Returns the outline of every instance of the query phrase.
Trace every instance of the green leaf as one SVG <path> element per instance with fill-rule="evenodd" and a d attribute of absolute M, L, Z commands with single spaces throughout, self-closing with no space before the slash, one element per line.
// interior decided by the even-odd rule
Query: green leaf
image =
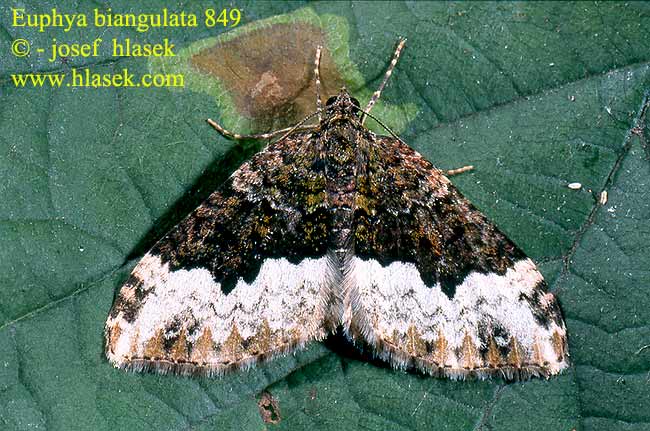
<path fill-rule="evenodd" d="M 452 178 L 455 184 L 537 262 L 558 296 L 567 319 L 572 367 L 559 377 L 518 383 L 442 380 L 394 370 L 363 360 L 332 342 L 224 378 L 206 379 L 128 373 L 112 368 L 103 356 L 103 326 L 115 293 L 140 255 L 163 233 L 187 214 L 260 146 L 224 140 L 205 125 L 205 118 L 220 116 L 223 106 L 197 89 L 15 88 L 12 73 L 57 71 L 86 66 L 99 73 L 118 72 L 125 68 L 136 74 L 147 73 L 149 65 L 141 59 L 111 59 L 105 51 L 100 56 L 53 63 L 35 54 L 22 59 L 9 55 L 12 40 L 21 36 L 46 49 L 54 38 L 74 42 L 117 37 L 157 43 L 167 36 L 181 49 L 223 33 L 227 29 L 153 29 L 145 33 L 126 28 L 47 30 L 11 27 L 11 2 L 1 5 L 0 66 L 0 254 L 0 429 L 101 430 L 315 429 L 460 430 L 645 430 L 650 429 L 650 245 L 649 82 L 650 10 L 646 3 L 447 3 L 419 2 L 361 3 L 321 2 L 308 5 L 276 2 L 241 2 L 244 26 L 268 18 L 290 23 L 307 14 L 325 30 L 345 26 L 332 50 L 344 80 L 359 80 L 360 94 L 368 94 L 379 85 L 398 36 L 408 36 L 408 46 L 382 98 L 386 107 L 382 119 L 389 125 L 406 119 L 401 137 L 442 169 L 474 164 L 475 171 Z M 140 11 L 132 2 L 118 1 L 108 4 L 57 5 L 58 11 L 90 13 L 96 7 L 125 12 L 160 11 L 164 2 L 151 2 Z M 256 405 L 263 390 L 278 400 L 279 424 L 265 424 Z M 183 10 L 200 14 L 216 3 L 198 1 Z M 44 3 L 22 6 L 42 14 L 54 7 Z M 581 182 L 581 190 L 568 189 L 571 182 Z M 602 191 L 607 191 L 607 203 L 598 204 Z"/>

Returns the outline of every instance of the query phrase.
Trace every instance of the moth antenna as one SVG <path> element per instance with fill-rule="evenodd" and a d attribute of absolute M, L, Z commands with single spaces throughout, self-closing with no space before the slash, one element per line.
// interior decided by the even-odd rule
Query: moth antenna
<path fill-rule="evenodd" d="M 292 127 L 282 130 L 288 130 L 285 134 L 278 139 L 270 143 L 273 144 L 284 139 L 295 131 L 298 130 L 312 130 L 320 126 L 318 125 L 314 125 L 302 126 L 305 122 L 317 115 L 321 116 L 320 115 L 320 111 L 318 111 L 310 114 L 302 120 Z"/>
<path fill-rule="evenodd" d="M 213 120 L 211 119 L 207 119 L 208 124 L 216 130 L 222 135 L 227 138 L 235 140 L 256 139 L 269 139 L 288 132 L 290 133 L 296 130 L 310 130 L 317 126 L 312 125 L 299 127 L 308 119 L 310 118 L 315 114 L 311 114 L 310 116 L 300 122 L 296 125 L 266 133 L 256 134 L 240 134 L 231 132 L 224 128 Z"/>
<path fill-rule="evenodd" d="M 366 111 L 361 110 L 359 111 L 363 113 L 362 116 L 363 119 L 363 116 L 367 116 L 373 119 L 374 120 L 382 127 L 387 131 L 395 138 L 401 142 L 401 143 L 406 144 L 400 137 L 387 126 L 377 118 L 373 115 Z"/>
<path fill-rule="evenodd" d="M 364 115 L 361 116 L 361 124 L 364 124 L 366 115 L 370 116 L 369 113 L 375 104 L 379 99 L 383 90 L 387 84 L 388 81 L 397 63 L 400 56 L 402 50 L 406 42 L 406 38 L 400 38 L 398 45 L 395 51 L 391 62 L 384 76 L 384 78 L 378 89 L 374 92 L 364 111 Z"/>
<path fill-rule="evenodd" d="M 316 53 L 314 64 L 315 85 L 316 91 L 316 101 L 318 118 L 320 124 L 321 118 L 322 107 L 321 90 L 320 67 L 320 63 L 322 48 L 323 47 L 319 45 L 317 48 Z"/>

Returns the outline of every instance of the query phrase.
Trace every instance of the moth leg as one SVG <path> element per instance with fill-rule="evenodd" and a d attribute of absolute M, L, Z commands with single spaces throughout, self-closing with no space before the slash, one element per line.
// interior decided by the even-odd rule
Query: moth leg
<path fill-rule="evenodd" d="M 452 169 L 444 171 L 445 175 L 449 177 L 450 176 L 452 176 L 464 173 L 470 171 L 474 169 L 474 165 L 467 165 L 459 168 L 453 169 Z"/>
<path fill-rule="evenodd" d="M 254 139 L 268 139 L 283 135 L 289 133 L 293 131 L 302 130 L 309 130 L 315 127 L 308 125 L 306 126 L 300 126 L 300 122 L 298 126 L 293 126 L 281 129 L 266 133 L 256 134 L 244 134 L 244 135 L 231 132 L 224 128 L 213 120 L 211 119 L 207 119 L 208 124 L 209 124 L 222 135 L 227 138 L 235 140 Z"/>
<path fill-rule="evenodd" d="M 382 91 L 386 85 L 400 56 L 402 50 L 405 44 L 406 40 L 405 38 L 401 38 L 396 49 L 391 62 L 385 74 L 383 81 L 380 85 L 378 89 L 374 92 L 364 111 L 368 113 L 379 99 Z M 362 126 L 366 118 L 365 112 L 361 117 Z"/>
<path fill-rule="evenodd" d="M 320 62 L 321 56 L 322 46 L 318 46 L 316 51 L 316 55 L 314 65 L 315 84 L 316 92 L 316 100 L 318 119 L 319 123 L 321 120 L 322 105 L 321 92 L 320 67 Z"/>

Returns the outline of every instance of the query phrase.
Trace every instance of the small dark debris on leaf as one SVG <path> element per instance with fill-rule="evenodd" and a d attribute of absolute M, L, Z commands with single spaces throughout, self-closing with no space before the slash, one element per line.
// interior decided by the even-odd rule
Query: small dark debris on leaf
<path fill-rule="evenodd" d="M 643 128 L 640 126 L 635 126 L 629 131 L 633 134 L 638 136 L 642 136 L 643 134 Z"/>
<path fill-rule="evenodd" d="M 261 417 L 265 423 L 278 424 L 281 420 L 280 410 L 278 400 L 273 397 L 268 391 L 263 391 L 259 400 L 258 405 Z"/>

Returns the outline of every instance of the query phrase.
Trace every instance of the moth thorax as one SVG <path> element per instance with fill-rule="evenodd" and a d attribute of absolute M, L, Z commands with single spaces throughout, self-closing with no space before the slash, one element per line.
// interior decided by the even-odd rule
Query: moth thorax
<path fill-rule="evenodd" d="M 357 139 L 358 139 L 356 130 L 348 125 L 344 125 L 344 123 L 341 123 L 331 128 L 326 135 L 325 145 L 327 148 L 327 152 L 331 161 L 341 165 L 350 164 L 355 160 L 356 155 Z"/>

